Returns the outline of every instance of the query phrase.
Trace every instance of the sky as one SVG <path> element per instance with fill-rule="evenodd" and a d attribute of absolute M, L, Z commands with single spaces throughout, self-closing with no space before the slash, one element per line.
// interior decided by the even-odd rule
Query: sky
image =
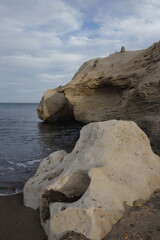
<path fill-rule="evenodd" d="M 121 46 L 125 46 L 126 50 L 135 50 L 147 48 L 155 42 L 159 42 L 160 32 L 160 0 L 0 0 L 0 102 L 39 102 L 45 91 L 49 89 L 64 85 L 71 80 L 73 76 L 84 62 L 92 58 L 105 57 L 112 53 L 120 50 Z"/>

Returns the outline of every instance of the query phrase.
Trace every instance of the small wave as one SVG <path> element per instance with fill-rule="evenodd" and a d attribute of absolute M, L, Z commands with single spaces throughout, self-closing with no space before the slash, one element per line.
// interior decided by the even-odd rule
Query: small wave
<path fill-rule="evenodd" d="M 5 188 L 4 192 L 0 192 L 0 196 L 11 196 L 24 192 L 20 189 L 14 189 L 16 190 L 8 189 L 10 190 L 6 189 Z"/>
<path fill-rule="evenodd" d="M 13 166 L 13 167 L 8 167 L 4 166 L 0 167 L 0 169 L 5 169 L 3 168 L 10 170 L 14 170 L 14 167 L 23 167 L 25 168 L 31 165 L 35 165 L 33 164 L 38 163 L 42 161 L 42 159 L 37 159 L 35 160 L 30 160 L 26 162 L 16 162 L 8 161 L 9 164 Z"/>
<path fill-rule="evenodd" d="M 27 162 L 26 163 L 26 164 L 31 165 L 35 164 L 33 163 L 41 162 L 42 160 L 43 159 L 39 159 L 37 160 L 31 160 Z"/>
<path fill-rule="evenodd" d="M 15 163 L 15 166 L 22 167 L 26 166 L 25 165 L 24 163 Z"/>
<path fill-rule="evenodd" d="M 15 163 L 11 161 L 7 161 L 9 162 L 8 163 L 13 164 Z"/>
<path fill-rule="evenodd" d="M 9 167 L 5 166 L 1 166 L 0 169 L 2 171 L 4 171 L 4 169 L 6 173 L 6 170 L 12 171 L 14 171 L 14 167 L 7 166 Z"/>
<path fill-rule="evenodd" d="M 14 171 L 14 168 L 10 167 L 6 168 L 11 171 Z"/>
<path fill-rule="evenodd" d="M 26 162 L 20 163 L 15 163 L 15 166 L 20 167 L 24 167 L 25 168 L 31 165 L 35 165 L 33 164 L 38 163 L 42 161 L 38 159 L 39 160 L 30 160 Z"/>

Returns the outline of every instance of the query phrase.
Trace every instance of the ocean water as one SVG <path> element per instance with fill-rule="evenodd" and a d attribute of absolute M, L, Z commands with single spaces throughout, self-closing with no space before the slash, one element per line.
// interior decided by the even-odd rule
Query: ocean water
<path fill-rule="evenodd" d="M 76 122 L 48 124 L 41 121 L 37 118 L 36 111 L 38 104 L 24 103 L 0 103 L 0 194 L 12 194 L 16 192 L 21 191 L 25 182 L 34 174 L 41 160 L 52 152 L 62 149 L 68 152 L 72 150 L 79 136 L 80 129 L 82 128 L 82 124 Z"/>

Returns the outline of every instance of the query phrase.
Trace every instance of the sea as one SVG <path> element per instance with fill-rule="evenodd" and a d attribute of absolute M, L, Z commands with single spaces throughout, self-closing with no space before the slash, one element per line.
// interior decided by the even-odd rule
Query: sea
<path fill-rule="evenodd" d="M 39 120 L 36 113 L 37 103 L 0 103 L 0 195 L 7 195 L 14 194 L 18 192 L 21 192 L 25 183 L 29 178 L 35 174 L 36 170 L 43 158 L 48 156 L 52 152 L 63 149 L 68 152 L 68 153 L 72 151 L 79 136 L 80 129 L 82 128 L 82 124 L 74 121 L 72 122 L 61 122 L 49 124 Z"/>

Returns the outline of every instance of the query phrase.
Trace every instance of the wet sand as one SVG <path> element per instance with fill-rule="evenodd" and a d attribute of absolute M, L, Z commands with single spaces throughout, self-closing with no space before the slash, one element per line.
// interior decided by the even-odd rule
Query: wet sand
<path fill-rule="evenodd" d="M 160 240 L 160 190 L 158 190 L 153 193 L 148 201 L 144 201 L 140 200 L 136 201 L 132 207 L 127 206 L 124 214 L 122 218 L 113 227 L 111 231 L 103 240 Z M 28 208 L 23 206 L 23 193 L 11 196 L 0 196 L 0 240 L 47 240 L 47 238 L 42 227 L 41 228 L 39 217 L 39 211 Z M 70 232 L 65 235 L 61 240 L 90 240 L 81 234 Z"/>
<path fill-rule="evenodd" d="M 20 193 L 15 195 L 9 196 L 0 196 L 0 239 L 3 240 L 47 240 L 46 236 L 43 229 L 40 224 L 39 215 L 39 211 L 28 208 L 23 205 L 23 195 L 24 194 Z"/>

